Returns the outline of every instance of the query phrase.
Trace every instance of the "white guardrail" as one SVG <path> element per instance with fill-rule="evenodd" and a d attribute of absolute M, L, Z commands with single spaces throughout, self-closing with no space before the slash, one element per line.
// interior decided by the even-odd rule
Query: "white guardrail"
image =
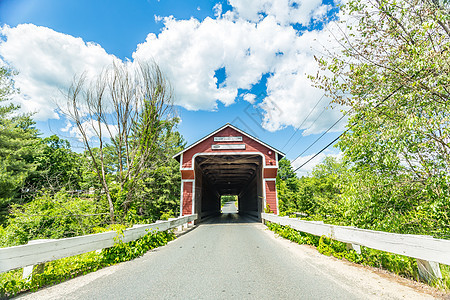
<path fill-rule="evenodd" d="M 370 248 L 410 257 L 416 258 L 418 262 L 419 272 L 423 277 L 428 278 L 427 274 L 435 277 L 442 278 L 438 263 L 450 265 L 450 240 L 436 239 L 430 236 L 390 233 L 379 231 L 368 230 L 347 226 L 341 226 L 325 224 L 321 222 L 311 221 L 307 221 L 286 217 L 282 217 L 272 214 L 262 213 L 261 218 L 267 221 L 290 227 L 299 231 L 319 236 L 325 236 L 338 241 L 346 243 L 352 248 L 359 252 L 359 246 L 364 246 Z"/>
<path fill-rule="evenodd" d="M 119 235 L 116 231 L 107 231 L 109 232 L 67 238 L 43 241 L 39 243 L 16 246 L 4 248 L 0 248 L 0 273 L 19 268 L 34 265 L 84 253 L 114 246 L 118 242 L 113 239 Z M 136 225 L 123 231 L 123 236 L 119 236 L 122 242 L 129 242 L 137 239 L 145 235 L 150 232 L 165 231 L 180 226 L 197 219 L 197 214 L 174 218 L 167 221 L 159 221 L 155 223 L 146 225 Z"/>

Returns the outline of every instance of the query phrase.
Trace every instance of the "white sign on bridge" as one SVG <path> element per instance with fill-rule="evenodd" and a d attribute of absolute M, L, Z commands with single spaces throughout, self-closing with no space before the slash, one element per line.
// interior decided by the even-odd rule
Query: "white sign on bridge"
<path fill-rule="evenodd" d="M 242 136 L 238 136 L 236 137 L 214 137 L 214 141 L 216 142 L 227 141 L 243 141 Z"/>
<path fill-rule="evenodd" d="M 211 149 L 214 150 L 245 150 L 245 144 L 218 144 L 214 145 L 211 145 Z"/>

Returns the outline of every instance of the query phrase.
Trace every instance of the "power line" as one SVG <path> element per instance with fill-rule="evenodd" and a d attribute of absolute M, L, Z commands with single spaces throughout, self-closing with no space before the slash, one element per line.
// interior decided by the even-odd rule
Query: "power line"
<path fill-rule="evenodd" d="M 347 114 L 343 114 L 339 119 L 324 132 L 323 132 L 321 136 L 320 136 L 309 146 L 299 155 L 291 162 L 293 162 L 299 158 L 300 157 L 316 143 L 327 133 L 343 119 L 346 115 Z M 349 110 L 347 113 L 350 112 Z"/>
<path fill-rule="evenodd" d="M 294 132 L 283 147 L 282 146 L 282 150 L 284 149 L 294 136 L 303 125 L 317 106 L 321 101 L 325 95 L 326 94 L 323 94 L 316 103 L 315 105 L 311 110 L 306 117 L 302 122 L 296 129 Z M 292 149 L 292 148 L 293 147 L 289 148 Z"/>
<path fill-rule="evenodd" d="M 305 131 L 313 127 L 313 126 L 322 115 L 325 111 L 327 107 L 324 107 L 322 111 L 316 118 L 310 126 Z M 289 149 L 290 150 L 286 151 L 286 154 L 290 152 L 293 148 L 303 137 L 303 135 L 301 135 L 296 141 Z"/>
<path fill-rule="evenodd" d="M 295 169 L 294 172 L 295 172 L 308 163 L 333 144 L 346 133 L 350 130 L 356 125 L 359 120 L 354 121 L 352 125 L 343 132 L 336 138 L 328 144 L 317 153 L 309 159 L 304 163 Z M 295 159 L 292 162 L 296 160 L 321 138 L 345 116 L 345 113 L 340 119 L 335 122 L 332 126 L 317 139 L 304 151 Z M 387 96 L 372 109 L 376 109 L 404 86 L 405 85 L 401 85 Z M 346 113 L 348 113 L 352 110 L 350 110 Z M 363 116 L 359 118 L 360 120 Z M 413 78 L 415 77 L 414 75 Z"/>
<path fill-rule="evenodd" d="M 317 153 L 309 159 L 304 163 L 294 170 L 294 172 L 295 172 L 311 161 L 313 159 L 316 157 L 330 146 L 336 142 L 342 135 L 348 131 L 348 129 L 342 133 L 336 138 L 326 146 L 323 148 Z"/>

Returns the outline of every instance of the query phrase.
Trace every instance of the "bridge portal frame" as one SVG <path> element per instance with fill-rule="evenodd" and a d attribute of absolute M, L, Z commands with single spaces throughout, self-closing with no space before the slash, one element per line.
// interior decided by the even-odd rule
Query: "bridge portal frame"
<path fill-rule="evenodd" d="M 180 207 L 180 216 L 196 213 L 199 215 L 199 219 L 209 212 L 201 211 L 203 198 L 199 199 L 197 193 L 202 193 L 202 188 L 203 180 L 200 176 L 203 171 L 198 169 L 196 163 L 196 159 L 210 156 L 223 157 L 244 157 L 255 156 L 260 157 L 260 174 L 253 174 L 257 182 L 257 203 L 258 209 L 252 212 L 259 217 L 261 212 L 264 212 L 264 208 L 268 205 L 271 211 L 278 215 L 278 200 L 275 183 L 277 172 L 279 166 L 278 162 L 284 155 L 283 153 L 247 133 L 228 123 L 194 143 L 172 157 L 180 161 L 180 170 L 182 177 L 181 184 Z M 219 166 L 217 169 L 219 174 L 224 172 Z M 222 189 L 222 195 L 226 194 Z M 230 172 L 230 167 L 226 171 Z M 254 180 L 249 177 L 249 181 Z M 258 193 L 263 195 L 258 197 Z M 220 213 L 220 203 L 218 209 Z M 200 205 L 196 204 L 198 200 Z M 219 191 L 215 192 L 220 195 Z"/>

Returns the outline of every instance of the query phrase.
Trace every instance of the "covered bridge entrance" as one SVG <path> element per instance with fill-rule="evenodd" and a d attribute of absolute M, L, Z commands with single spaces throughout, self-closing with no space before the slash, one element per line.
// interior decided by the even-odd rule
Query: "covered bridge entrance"
<path fill-rule="evenodd" d="M 221 195 L 238 195 L 238 213 L 245 213 L 253 215 L 259 218 L 267 204 L 271 211 L 278 215 L 278 204 L 275 181 L 278 167 L 278 161 L 285 155 L 279 151 L 230 124 L 227 124 L 196 142 L 174 156 L 180 163 L 180 169 L 182 177 L 181 190 L 181 215 L 198 214 L 200 219 L 210 215 L 220 213 L 221 209 Z"/>

